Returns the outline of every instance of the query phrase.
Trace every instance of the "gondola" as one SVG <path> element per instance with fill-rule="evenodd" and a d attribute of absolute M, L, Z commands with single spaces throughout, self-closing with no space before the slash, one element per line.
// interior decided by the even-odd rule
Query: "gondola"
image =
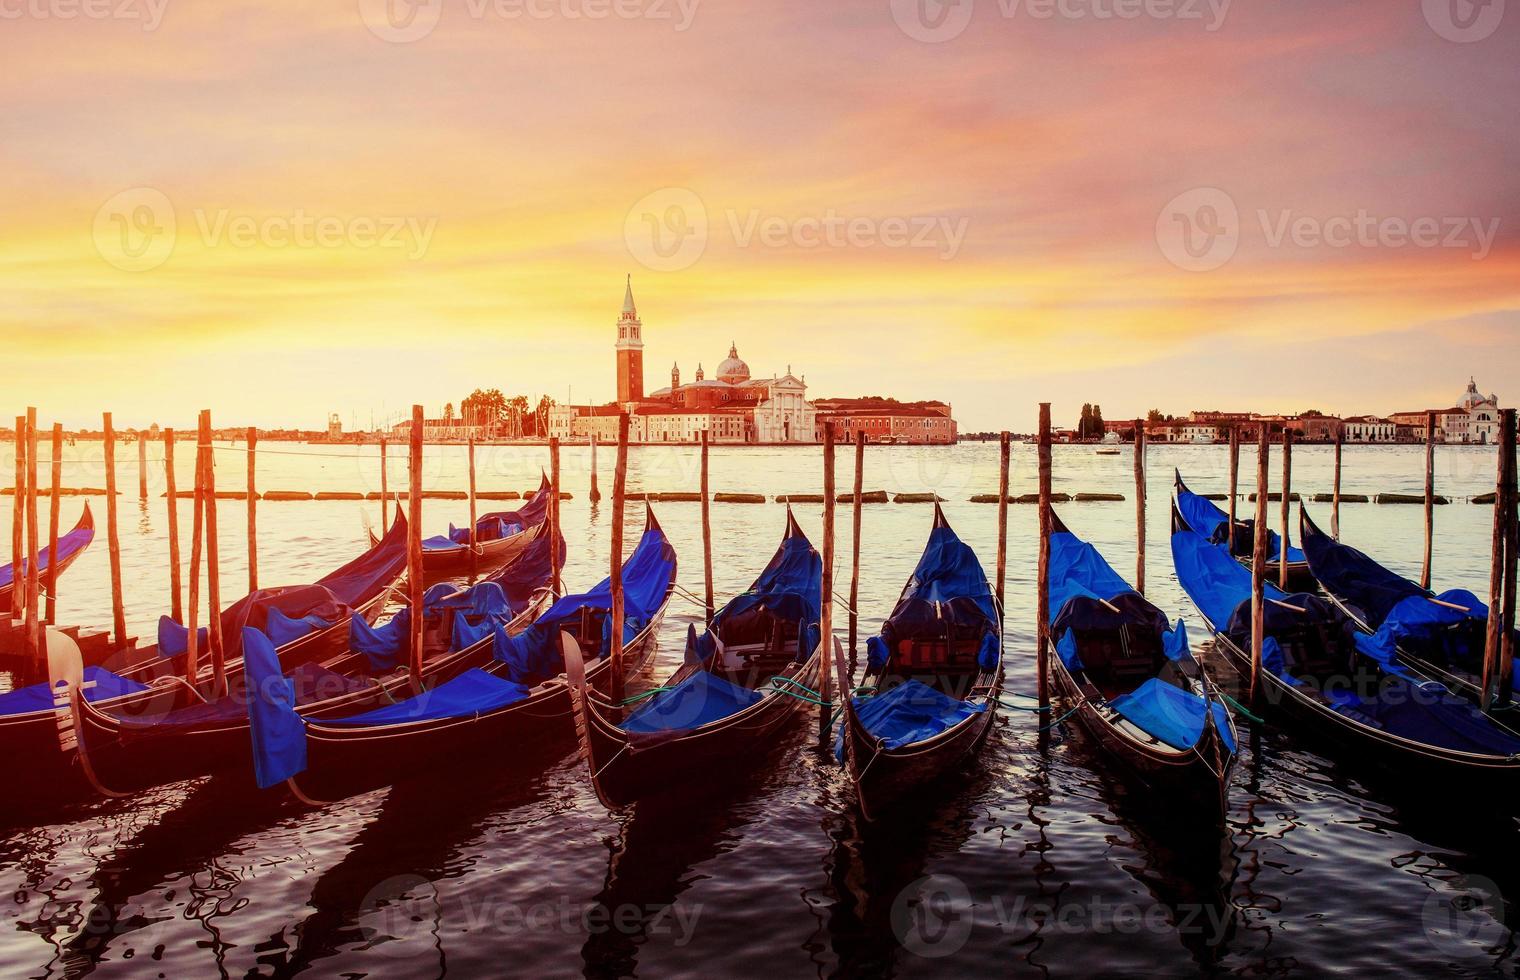
<path fill-rule="evenodd" d="M 267 638 L 254 629 L 245 632 L 254 697 L 249 703 L 255 774 L 258 785 L 267 789 L 284 781 L 295 795 L 306 801 L 331 800 L 459 763 L 477 764 L 500 752 L 506 758 L 575 740 L 576 716 L 566 670 L 565 643 L 598 652 L 586 674 L 587 685 L 610 688 L 616 669 L 627 679 L 644 669 L 655 650 L 659 628 L 676 582 L 677 556 L 651 512 L 646 506 L 647 524 L 638 546 L 624 564 L 625 644 L 619 664 L 610 658 L 610 579 L 587 593 L 562 597 L 522 633 L 510 637 L 497 630 L 490 664 L 466 670 L 422 694 L 377 709 L 339 717 L 304 718 L 295 710 L 293 685 L 281 675 Z"/>
<path fill-rule="evenodd" d="M 424 573 L 428 575 L 452 573 L 469 569 L 473 561 L 476 566 L 494 566 L 511 560 L 525 544 L 519 539 L 523 531 L 544 522 L 552 492 L 547 475 L 542 475 L 540 487 L 517 510 L 491 512 L 477 517 L 475 523 L 475 554 L 471 557 L 469 528 L 457 528 L 450 524 L 448 534 L 424 538 L 422 542 Z M 371 541 L 376 540 L 371 530 Z"/>
<path fill-rule="evenodd" d="M 1233 721 L 1218 692 L 1192 656 L 1183 621 L 1171 626 L 1162 612 L 1128 585 L 1093 546 L 1077 537 L 1054 515 L 1050 546 L 1050 668 L 1058 695 L 1074 706 L 1076 720 L 1093 739 L 1143 785 L 1163 793 L 1159 798 L 1186 804 L 1200 803 L 1221 817 L 1227 808 L 1228 778 L 1238 744 Z"/>
<path fill-rule="evenodd" d="M 73 528 L 58 539 L 56 574 L 61 576 L 90 544 L 94 539 L 95 527 L 89 506 L 86 501 L 80 517 Z M 12 600 L 13 589 L 24 582 L 26 565 L 24 559 L 19 573 L 13 564 L 0 565 L 0 607 L 8 607 Z M 46 585 L 53 562 L 51 548 L 44 545 L 38 554 L 39 581 Z M 22 506 L 19 498 L 15 506 Z"/>
<path fill-rule="evenodd" d="M 702 635 L 689 628 L 684 664 L 655 693 L 625 707 L 594 687 L 584 687 L 576 701 L 582 710 L 586 754 L 597 795 L 608 808 L 622 806 L 648 795 L 667 793 L 685 780 L 709 781 L 765 759 L 777 736 L 803 702 L 795 696 L 818 686 L 822 560 L 788 510 L 786 532 L 773 558 L 749 588 L 722 608 Z"/>
<path fill-rule="evenodd" d="M 1363 552 L 1339 542 L 1320 529 L 1301 506 L 1300 535 L 1311 567 L 1328 597 L 1371 639 L 1362 645 L 1374 648 L 1381 659 L 1403 663 L 1437 680 L 1469 700 L 1480 704 L 1489 606 L 1470 591 L 1455 589 L 1437 594 L 1384 567 Z"/>
<path fill-rule="evenodd" d="M 1381 766 L 1403 779 L 1420 779 L 1428 789 L 1464 789 L 1490 794 L 1520 785 L 1520 740 L 1436 681 L 1405 664 L 1383 660 L 1339 608 L 1314 594 L 1287 594 L 1265 582 L 1264 629 L 1259 704 L 1274 718 L 1298 733 L 1318 738 L 1347 761 Z M 1205 537 L 1191 530 L 1174 507 L 1171 546 L 1178 579 L 1199 610 L 1225 663 L 1248 685 L 1251 672 L 1251 574 Z"/>
<path fill-rule="evenodd" d="M 400 512 L 386 536 L 363 554 L 310 585 L 261 590 L 244 597 L 222 612 L 226 674 L 231 684 L 244 667 L 240 654 L 241 627 L 257 625 L 273 635 L 285 670 L 327 658 L 346 643 L 353 612 L 371 621 L 379 614 L 385 598 L 405 570 L 407 525 Z M 200 701 L 213 681 L 206 649 L 207 630 L 200 629 L 202 658 L 195 678 L 186 678 L 188 630 L 165 615 L 159 622 L 159 644 L 131 652 L 128 666 L 83 666 L 80 697 L 92 706 L 123 716 L 151 713 L 159 716 L 172 708 Z M 75 741 L 68 694 L 41 682 L 0 696 L 0 748 L 9 757 L 12 774 L 42 783 L 68 775 L 67 766 L 74 758 Z"/>
<path fill-rule="evenodd" d="M 876 680 L 862 695 L 845 697 L 838 750 L 849 771 L 861 812 L 873 820 L 895 802 L 955 769 L 973 755 L 990 732 L 1001 686 L 1002 644 L 1000 617 L 992 591 L 974 552 L 957 537 L 937 503 L 934 522 L 925 550 L 879 635 L 868 640 L 866 677 Z M 848 678 L 843 678 L 842 689 L 848 691 Z"/>
<path fill-rule="evenodd" d="M 1183 481 L 1179 471 L 1175 471 L 1175 509 L 1186 526 L 1216 544 L 1223 546 L 1228 539 L 1231 553 L 1241 564 L 1249 568 L 1253 558 L 1255 520 L 1237 517 L 1233 535 L 1228 535 L 1225 528 L 1230 516 L 1212 501 L 1190 491 Z M 1305 553 L 1289 543 L 1287 549 L 1288 571 L 1288 585 L 1295 589 L 1312 589 L 1315 584 Z M 1278 533 L 1268 529 L 1267 575 L 1273 582 L 1279 581 L 1280 571 L 1281 542 Z"/>
<path fill-rule="evenodd" d="M 250 770 L 247 678 L 241 673 L 230 681 L 227 695 L 185 703 L 171 690 L 155 701 L 135 704 L 128 713 L 74 698 L 71 703 L 79 749 L 87 778 L 101 793 L 114 794 L 185 778 L 229 770 Z M 442 582 L 428 590 L 423 601 L 424 637 L 423 684 L 430 687 L 489 661 L 498 626 L 509 636 L 526 627 L 546 606 L 552 572 L 547 524 L 541 523 L 518 536 L 526 546 L 509 568 L 521 581 L 524 563 L 536 586 L 529 594 L 509 593 L 492 577 L 463 590 Z M 342 651 L 322 662 L 305 662 L 286 672 L 296 698 L 295 709 L 302 717 L 344 716 L 392 702 L 412 692 L 402 652 L 409 638 L 412 611 L 404 607 L 384 627 L 374 628 L 363 614 L 354 613 L 348 623 L 350 640 Z"/>

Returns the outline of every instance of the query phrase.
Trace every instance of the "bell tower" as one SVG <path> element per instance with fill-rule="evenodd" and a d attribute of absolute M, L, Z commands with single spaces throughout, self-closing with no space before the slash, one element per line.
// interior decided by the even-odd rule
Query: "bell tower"
<path fill-rule="evenodd" d="M 638 316 L 631 288 L 631 276 L 629 274 L 625 290 L 625 297 L 617 325 L 618 335 L 616 346 L 617 402 L 624 404 L 641 401 L 644 395 L 643 384 L 641 322 Z"/>

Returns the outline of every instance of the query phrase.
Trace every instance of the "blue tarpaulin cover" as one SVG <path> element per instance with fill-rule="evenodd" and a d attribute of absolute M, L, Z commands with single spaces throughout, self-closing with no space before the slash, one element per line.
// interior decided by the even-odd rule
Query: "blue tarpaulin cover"
<path fill-rule="evenodd" d="M 583 610 L 605 612 L 611 609 L 611 585 L 608 577 L 587 593 L 562 597 L 522 633 L 510 638 L 498 633 L 492 656 L 508 665 L 510 678 L 530 686 L 563 672 L 563 658 L 557 639 L 561 628 L 577 623 Z M 650 523 L 633 553 L 624 563 L 622 570 L 625 604 L 624 643 L 637 636 L 663 605 L 675 577 L 676 555 L 657 523 Z M 610 620 L 605 620 L 603 640 L 598 658 L 610 654 Z"/>
<path fill-rule="evenodd" d="M 147 690 L 145 685 L 119 676 L 99 666 L 90 666 L 83 669 L 83 697 L 89 701 L 98 701 Z M 0 695 L 0 716 L 18 715 L 58 708 L 54 693 L 46 682 L 27 686 Z"/>
<path fill-rule="evenodd" d="M 1134 690 L 1116 698 L 1109 704 L 1130 722 L 1166 744 L 1178 749 L 1189 749 L 1196 745 L 1204 730 L 1206 711 L 1212 712 L 1214 723 L 1229 751 L 1235 751 L 1235 741 L 1225 706 L 1217 702 L 1207 702 L 1199 696 L 1158 678 L 1151 678 Z"/>
<path fill-rule="evenodd" d="M 689 730 L 729 716 L 758 702 L 762 696 L 760 692 L 739 686 L 707 670 L 700 670 L 670 689 L 651 696 L 626 719 L 621 728 L 632 733 L 648 733 Z"/>
<path fill-rule="evenodd" d="M 462 650 L 493 632 L 497 625 L 510 622 L 514 615 L 500 585 L 489 581 L 482 581 L 468 589 L 458 589 L 443 582 L 428 589 L 423 596 L 425 622 L 437 623 L 444 614 L 452 614 L 450 653 Z M 409 642 L 411 610 L 404 607 L 382 626 L 372 626 L 358 613 L 350 619 L 350 650 L 365 655 L 372 672 L 383 673 L 399 666 Z"/>
<path fill-rule="evenodd" d="M 248 698 L 248 711 L 255 775 L 259 788 L 268 788 L 305 770 L 307 758 L 304 723 L 295 710 L 296 698 L 294 684 L 282 675 L 275 647 L 261 631 L 253 628 L 244 628 L 243 643 L 246 675 L 255 696 Z"/>
<path fill-rule="evenodd" d="M 1094 546 L 1067 530 L 1051 534 L 1050 581 L 1050 612 L 1053 635 L 1058 637 L 1057 652 L 1070 669 L 1081 668 L 1073 629 L 1115 629 L 1123 625 L 1151 627 L 1160 636 L 1166 656 L 1175 661 L 1190 655 L 1185 626 L 1180 619 L 1174 628 L 1159 609 L 1140 596 L 1108 563 Z"/>
<path fill-rule="evenodd" d="M 1432 681 L 1423 681 L 1394 660 L 1383 660 L 1371 638 L 1357 635 L 1355 644 L 1368 663 L 1381 673 L 1375 696 L 1362 698 L 1341 684 L 1317 691 L 1334 710 L 1351 718 L 1411 741 L 1471 752 L 1506 755 L 1520 751 L 1520 743 L 1469 703 Z M 1193 532 L 1184 530 L 1172 534 L 1172 546 L 1179 582 L 1220 631 L 1228 633 L 1240 642 L 1249 635 L 1251 573 Z M 1313 680 L 1294 676 L 1273 631 L 1319 623 L 1351 632 L 1350 623 L 1326 601 L 1310 594 L 1287 595 L 1267 584 L 1265 596 L 1308 610 L 1306 614 L 1294 613 L 1269 603 L 1263 611 L 1267 635 L 1263 643 L 1263 666 L 1285 683 L 1303 689 Z"/>
<path fill-rule="evenodd" d="M 94 529 L 93 525 L 86 527 L 77 527 L 58 538 L 58 553 L 60 562 L 65 562 L 90 544 L 94 536 Z M 44 545 L 38 552 L 38 564 L 39 576 L 45 581 L 46 574 L 51 565 L 51 548 Z M 14 564 L 8 563 L 0 566 L 0 588 L 10 585 L 16 578 L 16 570 Z M 25 578 L 27 565 L 24 557 L 20 564 L 20 577 Z"/>
<path fill-rule="evenodd" d="M 747 613 L 762 609 L 784 621 L 798 623 L 796 658 L 803 659 L 814 649 L 821 612 L 822 564 L 820 555 L 797 526 L 789 513 L 787 533 L 769 562 L 747 591 L 733 598 L 715 615 L 708 631 L 699 637 L 690 630 L 686 657 L 687 661 L 704 660 L 717 648 L 712 637 L 722 635 L 723 625 Z"/>
<path fill-rule="evenodd" d="M 421 721 L 471 717 L 492 711 L 527 698 L 530 690 L 523 685 L 495 676 L 477 668 L 472 668 L 431 690 L 391 705 L 348 717 L 322 720 L 324 725 L 365 726 L 397 725 Z"/>
<path fill-rule="evenodd" d="M 317 615 L 309 615 L 297 618 L 288 617 L 277 609 L 268 610 L 265 633 L 277 648 L 285 645 L 312 633 L 330 627 L 333 623 Z"/>
<path fill-rule="evenodd" d="M 1188 526 L 1206 539 L 1212 539 L 1220 532 L 1219 544 L 1225 543 L 1221 527 L 1229 520 L 1228 513 L 1206 498 L 1187 490 L 1179 484 L 1176 495 L 1178 509 Z M 1278 561 L 1281 549 L 1281 540 L 1277 532 L 1268 529 L 1268 561 Z M 1292 546 L 1290 541 L 1287 556 L 1290 563 L 1302 562 L 1306 560 L 1305 552 Z M 1252 522 L 1238 522 L 1248 525 Z"/>
<path fill-rule="evenodd" d="M 910 679 L 881 694 L 851 699 L 855 712 L 863 727 L 874 736 L 882 740 L 885 748 L 892 749 L 927 740 L 986 710 L 986 704 L 962 701 L 948 696 L 916 680 Z"/>
<path fill-rule="evenodd" d="M 1338 542 L 1306 519 L 1304 541 L 1312 571 L 1325 589 L 1352 609 L 1376 633 L 1361 645 L 1370 656 L 1393 663 L 1400 645 L 1438 663 L 1450 663 L 1470 669 L 1481 667 L 1488 609 L 1488 605 L 1468 590 L 1452 589 L 1438 595 L 1386 568 L 1360 550 Z M 1464 608 L 1456 609 L 1433 602 L 1432 598 Z"/>
<path fill-rule="evenodd" d="M 510 562 L 495 571 L 484 580 L 495 583 L 502 588 L 515 614 L 527 609 L 535 593 L 549 585 L 552 574 L 550 537 L 546 529 L 540 533 Z M 563 568 L 566 552 L 566 542 L 561 534 L 554 543 L 558 554 L 559 567 Z"/>
<path fill-rule="evenodd" d="M 949 525 L 941 522 L 932 529 L 925 549 L 889 618 L 888 623 L 903 627 L 932 622 L 953 624 L 959 626 L 982 625 L 995 630 L 999 620 L 991 590 L 984 572 L 973 550 L 961 541 Z"/>

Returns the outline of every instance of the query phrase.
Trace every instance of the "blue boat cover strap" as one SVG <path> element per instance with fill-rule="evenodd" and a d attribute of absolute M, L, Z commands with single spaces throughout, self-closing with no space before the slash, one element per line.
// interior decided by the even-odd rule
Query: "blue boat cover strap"
<path fill-rule="evenodd" d="M 495 676 L 477 668 L 473 668 L 432 689 L 405 700 L 370 711 L 342 718 L 323 720 L 322 725 L 368 727 L 405 724 L 418 722 L 476 717 L 524 700 L 529 696 L 529 689 L 521 684 Z"/>
<path fill-rule="evenodd" d="M 1228 750 L 1233 753 L 1236 747 L 1227 712 L 1222 703 L 1206 701 L 1199 695 L 1153 676 L 1137 688 L 1112 700 L 1109 705 L 1127 720 L 1167 745 L 1180 750 L 1190 749 L 1196 746 L 1204 731 L 1206 718 L 1212 712 L 1214 724 Z"/>
<path fill-rule="evenodd" d="M 88 701 L 94 702 L 148 690 L 145 685 L 122 677 L 98 666 L 88 666 L 83 669 L 83 697 Z M 55 701 L 54 693 L 47 682 L 43 682 L 20 688 L 0 695 L 0 716 L 20 715 L 63 707 Z"/>
<path fill-rule="evenodd" d="M 952 698 L 916 680 L 910 679 L 886 691 L 873 696 L 852 699 L 852 704 L 862 727 L 889 749 L 896 749 L 928 740 L 985 711 L 986 703 L 973 703 Z"/>
<path fill-rule="evenodd" d="M 737 713 L 759 702 L 762 697 L 760 692 L 739 686 L 708 670 L 699 670 L 672 688 L 652 696 L 630 714 L 621 727 L 629 733 L 653 733 L 691 730 Z"/>
<path fill-rule="evenodd" d="M 293 682 L 282 675 L 275 647 L 260 630 L 245 627 L 242 641 L 247 682 L 251 687 L 251 695 L 248 699 L 248 712 L 256 782 L 260 788 L 268 788 L 306 770 L 307 753 L 304 722 L 295 711 L 296 697 Z"/>

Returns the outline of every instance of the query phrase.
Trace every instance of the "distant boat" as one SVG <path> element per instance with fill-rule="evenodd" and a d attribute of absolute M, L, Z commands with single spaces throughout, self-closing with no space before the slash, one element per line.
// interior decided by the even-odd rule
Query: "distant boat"
<path fill-rule="evenodd" d="M 1118 449 L 1113 449 L 1101 448 L 1096 450 L 1096 454 L 1102 456 L 1117 456 L 1121 455 L 1121 451 Z"/>

